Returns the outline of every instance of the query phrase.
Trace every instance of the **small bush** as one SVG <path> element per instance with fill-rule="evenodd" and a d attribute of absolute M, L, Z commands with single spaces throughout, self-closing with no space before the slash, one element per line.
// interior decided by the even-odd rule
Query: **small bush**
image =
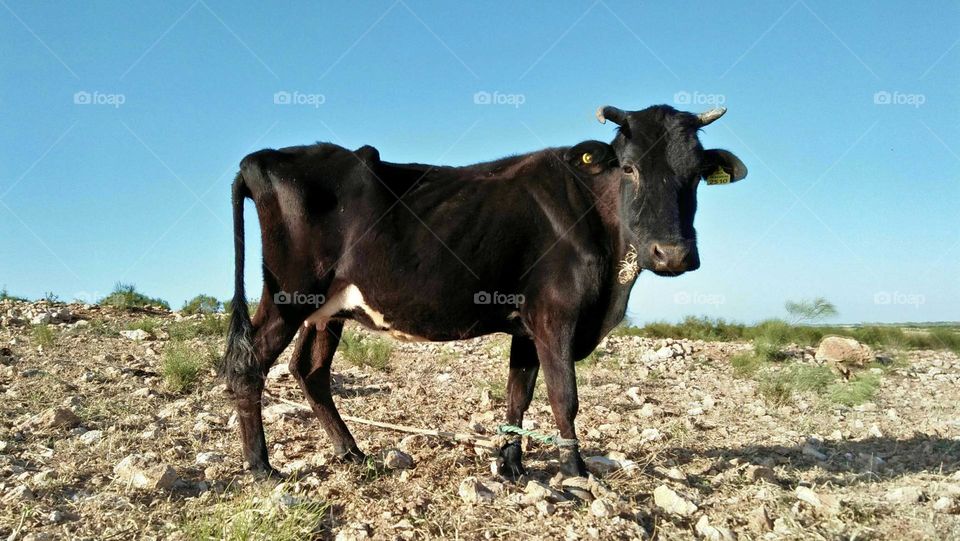
<path fill-rule="evenodd" d="M 802 364 L 798 363 L 782 369 L 765 370 L 759 377 L 758 391 L 768 402 L 779 405 L 787 402 L 796 393 L 808 392 L 818 395 L 824 394 L 828 387 L 836 381 L 836 377 L 829 368 L 822 366 Z"/>
<path fill-rule="evenodd" d="M 849 381 L 845 382 L 840 382 L 830 385 L 826 391 L 831 401 L 848 406 L 855 406 L 871 400 L 880 386 L 880 377 L 874 373 L 864 372 L 856 376 Z"/>
<path fill-rule="evenodd" d="M 129 322 L 125 326 L 125 330 L 142 330 L 154 336 L 161 327 L 161 320 L 154 318 L 145 318 Z"/>
<path fill-rule="evenodd" d="M 45 348 L 49 348 L 53 346 L 55 341 L 55 334 L 48 324 L 42 324 L 32 326 L 31 333 L 32 339 L 35 345 L 41 346 Z"/>
<path fill-rule="evenodd" d="M 319 502 L 304 502 L 289 506 L 279 506 L 268 492 L 260 495 L 224 497 L 212 508 L 206 507 L 201 509 L 195 506 L 188 506 L 180 526 L 180 531 L 184 538 L 205 541 L 242 541 L 254 539 L 267 539 L 281 541 L 322 538 L 321 528 L 330 505 Z"/>
<path fill-rule="evenodd" d="M 339 349 L 343 357 L 349 362 L 357 366 L 367 366 L 379 370 L 385 370 L 389 363 L 393 348 L 392 344 L 380 338 L 363 335 L 355 331 L 345 329 L 342 334 Z"/>
<path fill-rule="evenodd" d="M 759 356 L 749 353 L 742 353 L 732 356 L 730 362 L 734 370 L 734 374 L 740 377 L 746 377 L 753 376 L 761 367 L 763 364 Z"/>
<path fill-rule="evenodd" d="M 27 299 L 19 296 L 10 295 L 5 285 L 0 291 L 0 301 L 5 301 L 7 300 L 12 301 L 27 302 Z"/>
<path fill-rule="evenodd" d="M 137 291 L 133 284 L 129 284 L 117 283 L 112 293 L 100 300 L 99 304 L 126 310 L 151 306 L 159 306 L 169 310 L 169 304 L 164 300 L 157 298 L 152 298 Z"/>
<path fill-rule="evenodd" d="M 97 318 L 99 319 L 91 320 L 88 328 L 89 332 L 94 335 L 104 337 L 114 337 L 119 336 L 119 330 L 115 324 L 111 321 Z"/>
<path fill-rule="evenodd" d="M 216 360 L 214 351 L 198 351 L 196 347 L 183 342 L 170 342 L 163 353 L 162 366 L 162 374 L 166 384 L 172 392 L 185 392 L 191 390 L 196 384 L 204 370 L 210 368 Z"/>
<path fill-rule="evenodd" d="M 218 337 L 226 335 L 229 325 L 229 320 L 225 317 L 215 314 L 208 314 L 197 320 L 185 320 L 172 323 L 168 328 L 168 332 L 171 338 L 177 340 L 186 340 L 204 337 Z"/>
<path fill-rule="evenodd" d="M 213 297 L 208 295 L 201 294 L 185 302 L 180 312 L 187 315 L 204 314 L 213 314 L 218 312 L 222 309 L 223 305 L 220 301 Z"/>

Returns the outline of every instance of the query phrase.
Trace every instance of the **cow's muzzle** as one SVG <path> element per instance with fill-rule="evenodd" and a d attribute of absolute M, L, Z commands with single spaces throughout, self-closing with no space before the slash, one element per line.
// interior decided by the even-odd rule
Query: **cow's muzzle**
<path fill-rule="evenodd" d="M 649 260 L 651 264 L 651 270 L 659 274 L 676 275 L 699 268 L 700 262 L 696 244 L 692 242 L 668 243 L 653 242 L 649 248 Z"/>

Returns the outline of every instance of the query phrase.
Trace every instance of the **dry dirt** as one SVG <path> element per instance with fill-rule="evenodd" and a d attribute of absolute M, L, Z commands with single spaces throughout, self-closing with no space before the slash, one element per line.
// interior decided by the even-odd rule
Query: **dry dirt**
<path fill-rule="evenodd" d="M 473 446 L 349 423 L 361 448 L 376 460 L 365 466 L 337 464 L 318 424 L 300 409 L 266 397 L 268 439 L 273 465 L 290 475 L 284 482 L 256 481 L 242 471 L 237 433 L 228 405 L 211 369 L 205 369 L 193 391 L 173 393 L 162 378 L 164 352 L 172 343 L 165 329 L 180 316 L 166 312 L 132 314 L 94 306 L 70 305 L 46 338 L 28 321 L 49 306 L 5 301 L 0 306 L 0 538 L 13 539 L 180 539 L 231 534 L 238 538 L 507 538 L 814 539 L 960 539 L 960 405 L 957 401 L 960 360 L 950 352 L 908 352 L 896 366 L 882 371 L 880 389 L 872 401 L 850 409 L 817 396 L 797 395 L 784 405 L 770 405 L 758 393 L 755 380 L 735 377 L 727 359 L 749 345 L 611 337 L 596 358 L 578 366 L 581 409 L 577 420 L 584 456 L 612 458 L 582 490 L 563 490 L 553 447 L 527 441 L 528 478 L 512 484 L 491 474 L 491 456 Z M 494 431 L 502 416 L 508 340 L 503 335 L 449 344 L 397 344 L 385 370 L 335 360 L 337 402 L 342 413 L 381 421 L 460 432 Z M 273 395 L 302 403 L 301 390 L 283 369 L 274 369 L 267 385 Z M 553 423 L 541 383 L 527 417 L 538 432 L 553 433 Z M 115 334 L 144 317 L 160 323 L 144 341 Z M 145 474 L 132 480 L 115 467 L 131 454 L 141 455 Z M 384 468 L 383 457 L 396 448 L 413 458 L 411 469 Z M 223 349 L 223 339 L 210 337 L 189 342 L 195 352 Z M 467 495 L 480 496 L 480 503 L 465 503 L 460 486 Z"/>

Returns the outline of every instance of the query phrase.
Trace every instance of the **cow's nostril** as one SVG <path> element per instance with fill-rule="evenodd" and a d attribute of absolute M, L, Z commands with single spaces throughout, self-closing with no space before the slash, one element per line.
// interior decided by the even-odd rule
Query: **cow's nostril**
<path fill-rule="evenodd" d="M 666 253 L 658 243 L 654 243 L 651 249 L 651 253 L 654 263 L 662 265 L 667 263 L 668 257 Z"/>

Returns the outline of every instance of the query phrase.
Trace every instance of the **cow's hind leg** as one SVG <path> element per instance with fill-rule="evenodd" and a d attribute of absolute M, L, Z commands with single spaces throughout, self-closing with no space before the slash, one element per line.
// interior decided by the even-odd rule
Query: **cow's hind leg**
<path fill-rule="evenodd" d="M 571 476 L 587 476 L 587 470 L 581 457 L 574 424 L 579 406 L 574 364 L 569 341 L 562 333 L 552 333 L 548 331 L 541 333 L 536 342 L 538 357 L 541 363 L 549 401 L 560 435 L 558 442 L 560 448 L 559 459 L 562 473 Z"/>
<path fill-rule="evenodd" d="M 302 327 L 295 351 L 290 363 L 290 372 L 294 374 L 310 405 L 332 443 L 336 455 L 342 460 L 355 463 L 362 463 L 366 457 L 358 448 L 353 437 L 336 409 L 331 392 L 331 364 L 341 336 L 343 325 L 342 321 L 329 321 L 321 331 L 314 325 L 306 325 Z"/>
<path fill-rule="evenodd" d="M 286 321 L 278 313 L 276 307 L 265 293 L 253 321 L 253 363 L 246 368 L 247 374 L 227 378 L 228 389 L 233 396 L 238 416 L 244 458 L 248 468 L 256 474 L 276 475 L 276 471 L 269 464 L 266 442 L 262 419 L 262 395 L 266 373 L 275 361 L 291 341 L 296 332 L 298 324 Z"/>
<path fill-rule="evenodd" d="M 514 336 L 511 343 L 509 372 L 507 384 L 507 406 L 506 423 L 518 427 L 522 426 L 523 417 L 531 402 L 533 397 L 539 366 L 535 344 L 531 338 Z M 513 479 L 525 474 L 522 464 L 522 453 L 520 436 L 516 436 L 509 441 L 500 449 L 500 459 L 498 463 L 499 473 L 504 476 Z"/>

